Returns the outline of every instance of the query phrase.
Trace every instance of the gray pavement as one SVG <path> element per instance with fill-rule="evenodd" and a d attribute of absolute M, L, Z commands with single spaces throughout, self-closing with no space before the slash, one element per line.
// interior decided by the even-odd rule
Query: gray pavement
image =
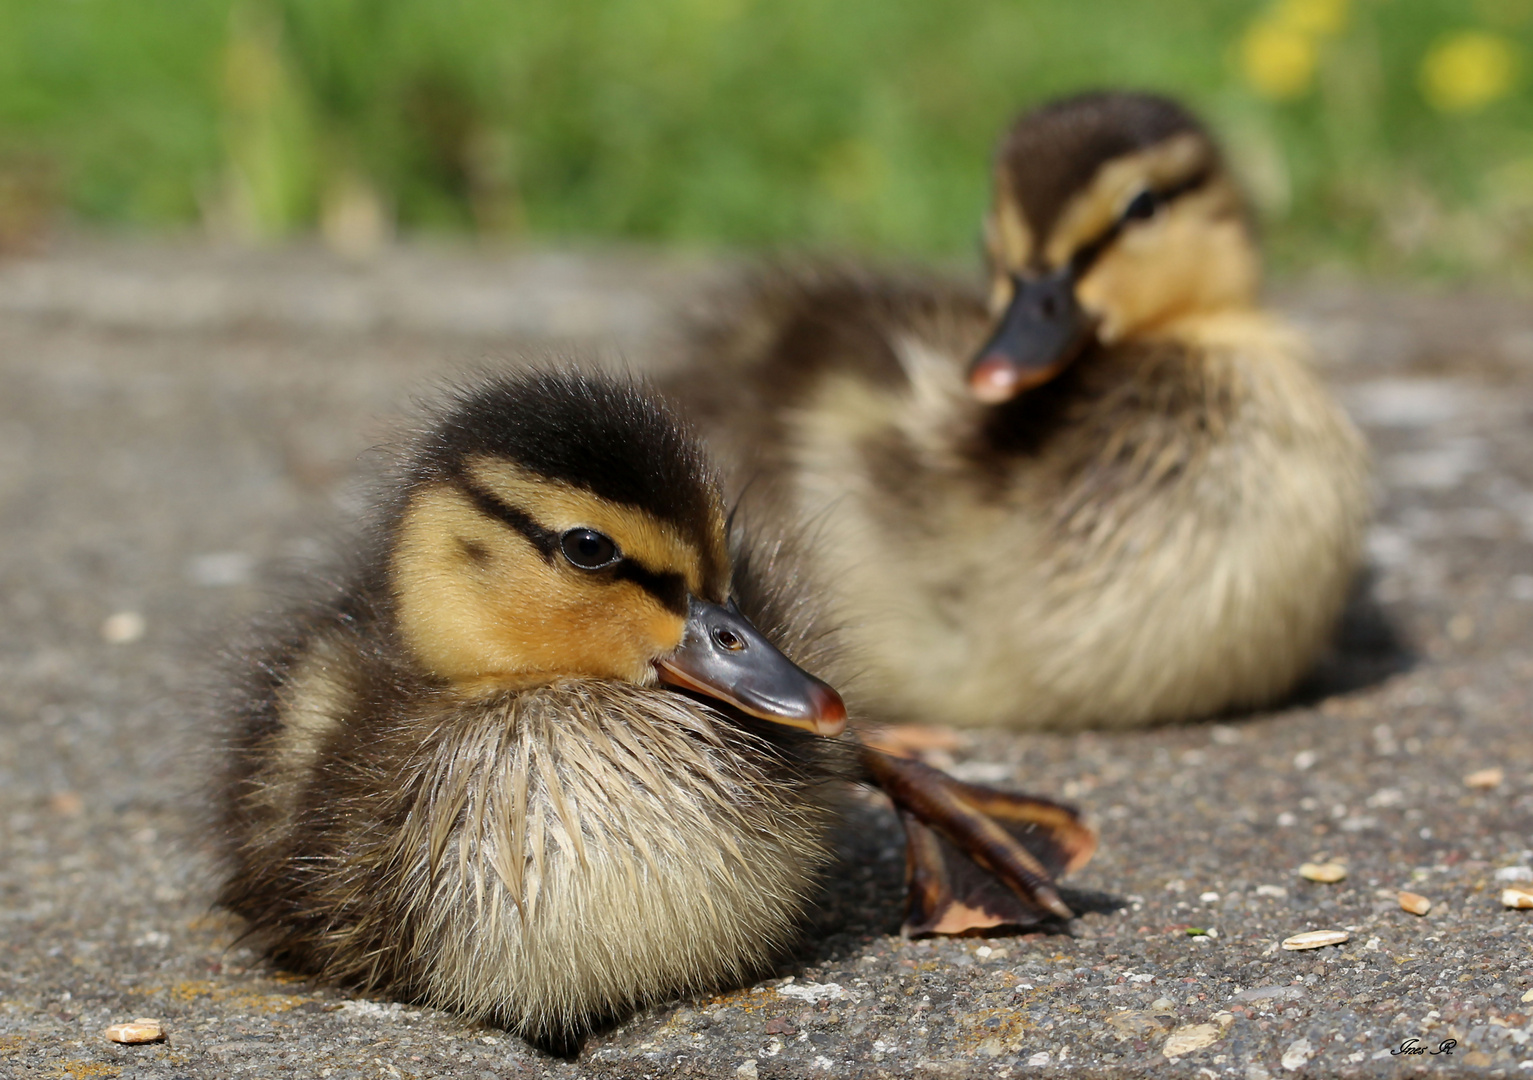
<path fill-rule="evenodd" d="M 663 1006 L 590 1039 L 577 1060 L 552 1060 L 499 1031 L 410 1005 L 364 999 L 281 973 L 236 944 L 237 923 L 210 908 L 211 882 L 195 790 L 207 770 L 194 700 L 212 641 L 270 602 L 264 585 L 281 566 L 312 556 L 355 509 L 368 450 L 435 380 L 531 350 L 593 350 L 616 363 L 655 364 L 666 311 L 721 271 L 702 260 L 618 252 L 503 256 L 417 249 L 359 268 L 304 250 L 244 255 L 191 246 L 80 242 L 0 268 L 0 1077 L 837 1076 L 1171 1075 L 1229 1077 L 1483 1073 L 1517 1075 L 1533 1057 L 1533 912 L 1505 911 L 1498 896 L 1533 866 L 1533 741 L 1527 736 L 1533 655 L 1533 305 L 1513 298 L 1311 284 L 1279 299 L 1317 337 L 1327 374 L 1368 431 L 1378 454 L 1381 511 L 1370 542 L 1373 568 L 1337 650 L 1293 706 L 1219 723 L 1130 735 L 974 736 L 950 756 L 960 776 L 1071 798 L 1101 826 L 1102 851 L 1072 883 L 1088 912 L 1072 933 L 906 943 L 898 937 L 901 855 L 897 823 L 873 797 L 858 803 L 839 869 L 803 941 L 773 978 L 725 996 Z M 163 1020 L 169 1041 L 137 1048 L 107 1042 L 104 1027 L 143 1015 Z M 1294 954 L 1277 942 L 1304 930 L 1347 930 L 1343 946 Z M 1296 869 L 1324 857 L 1348 865 L 1345 882 L 1311 884 Z M 1395 893 L 1406 886 L 1434 901 L 1424 919 L 1401 911 Z M 1390 1054 L 1413 1037 L 1430 1050 L 1456 1039 L 1452 1054 Z M 1464 776 L 1494 767 L 1500 783 L 1470 787 Z"/>

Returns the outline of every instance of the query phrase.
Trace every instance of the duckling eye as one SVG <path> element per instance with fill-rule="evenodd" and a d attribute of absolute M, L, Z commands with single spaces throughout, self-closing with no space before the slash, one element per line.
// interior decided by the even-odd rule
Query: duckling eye
<path fill-rule="evenodd" d="M 713 638 L 717 645 L 728 651 L 742 651 L 745 647 L 745 642 L 733 632 L 724 628 L 716 628 L 713 632 Z"/>
<path fill-rule="evenodd" d="M 569 562 L 582 569 L 598 569 L 616 562 L 620 557 L 616 544 L 603 534 L 587 528 L 575 528 L 564 533 L 560 542 L 561 551 Z"/>
<path fill-rule="evenodd" d="M 1158 206 L 1158 200 L 1153 192 L 1147 189 L 1139 192 L 1127 205 L 1121 215 L 1123 220 L 1127 221 L 1148 219 L 1154 215 Z"/>

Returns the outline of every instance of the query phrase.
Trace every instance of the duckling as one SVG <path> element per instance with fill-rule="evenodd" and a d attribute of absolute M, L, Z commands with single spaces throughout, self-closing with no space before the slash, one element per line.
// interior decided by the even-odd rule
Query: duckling
<path fill-rule="evenodd" d="M 1067 807 L 978 789 L 840 738 L 847 708 L 834 688 L 805 670 L 836 658 L 782 539 L 751 546 L 727 525 L 719 486 L 695 438 L 641 388 L 605 377 L 547 370 L 495 378 L 458 394 L 408 450 L 361 551 L 316 598 L 280 619 L 246 655 L 224 710 L 233 725 L 220 821 L 230 871 L 220 897 L 278 961 L 331 980 L 489 1019 L 544 1045 L 563 1046 L 592 1025 L 672 994 L 735 982 L 758 970 L 794 935 L 826 861 L 843 781 L 865 779 L 884 784 L 922 847 L 916 920 L 937 926 L 1069 917 L 1051 878 L 1088 858 L 1095 838 Z"/>
<path fill-rule="evenodd" d="M 1370 504 L 1365 443 L 1312 369 L 1305 340 L 1257 304 L 1260 262 L 1247 207 L 1208 130 L 1182 106 L 1156 95 L 1100 91 L 1055 102 L 1023 116 L 1004 137 L 994 163 L 994 201 L 985 223 L 989 298 L 952 283 L 826 269 L 765 271 L 693 333 L 691 357 L 668 389 L 730 464 L 735 487 L 773 498 L 823 533 L 812 549 L 818 578 L 834 583 L 849 642 L 865 659 L 869 709 L 913 721 L 1026 729 L 1128 728 L 1259 706 L 1289 693 L 1328 642 L 1357 568 Z"/>

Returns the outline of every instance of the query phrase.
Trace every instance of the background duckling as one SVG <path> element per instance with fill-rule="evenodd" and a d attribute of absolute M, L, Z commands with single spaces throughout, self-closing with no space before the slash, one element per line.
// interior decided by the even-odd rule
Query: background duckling
<path fill-rule="evenodd" d="M 991 273 L 989 303 L 956 285 L 828 271 L 764 273 L 693 339 L 693 360 L 671 387 L 731 463 L 736 483 L 817 525 L 816 576 L 834 584 L 848 636 L 867 664 L 866 697 L 878 714 L 928 722 L 1017 727 L 1135 726 L 1267 703 L 1291 689 L 1328 641 L 1356 570 L 1369 506 L 1365 444 L 1311 369 L 1304 341 L 1256 305 L 1260 263 L 1244 202 L 1208 132 L 1179 104 L 1146 94 L 1093 93 L 1054 103 L 1022 117 L 1004 138 L 996 159 L 994 203 L 984 229 Z"/>
<path fill-rule="evenodd" d="M 847 718 L 840 696 L 780 653 L 758 626 L 800 660 L 818 667 L 828 656 L 780 546 L 730 553 L 719 490 L 695 441 L 656 403 L 626 383 L 557 372 L 494 380 L 460 396 L 412 449 L 366 547 L 331 592 L 288 618 L 247 661 L 231 711 L 236 726 L 222 809 L 231 871 L 221 898 L 280 960 L 327 978 L 491 1019 L 543 1043 L 559 1044 L 593 1022 L 666 995 L 735 980 L 758 968 L 792 935 L 826 856 L 835 782 L 854 773 L 849 745 L 834 739 Z M 1065 809 L 1016 800 L 1065 841 L 1041 848 L 1044 867 L 1003 832 L 1002 850 L 980 844 L 976 857 L 1013 885 L 1011 905 L 1059 914 L 1049 875 L 1089 855 L 1089 834 Z M 946 836 L 996 828 L 962 785 L 931 783 L 892 761 L 882 771 L 909 798 L 959 800 L 957 811 L 916 812 Z M 955 902 L 939 888 L 934 900 L 945 911 Z"/>

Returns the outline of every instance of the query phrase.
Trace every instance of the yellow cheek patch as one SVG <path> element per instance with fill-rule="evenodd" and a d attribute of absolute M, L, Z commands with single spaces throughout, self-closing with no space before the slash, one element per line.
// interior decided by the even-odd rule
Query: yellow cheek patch
<path fill-rule="evenodd" d="M 1009 171 L 1002 165 L 998 165 L 995 174 L 995 194 L 993 207 L 985 222 L 985 241 L 990 260 L 992 279 L 989 305 L 993 315 L 999 316 L 1011 301 L 1014 290 L 1010 275 L 1025 270 L 1033 256 L 1033 238 L 1015 198 Z"/>
<path fill-rule="evenodd" d="M 1015 188 L 1010 172 L 1004 164 L 997 164 L 993 177 L 994 199 L 991 212 L 986 221 L 986 242 L 995 268 L 1018 272 L 1026 267 L 1033 256 L 1034 240 L 1023 214 L 1015 199 Z"/>
<path fill-rule="evenodd" d="M 399 528 L 391 564 L 399 630 L 423 667 L 466 692 L 531 685 L 562 676 L 615 678 L 638 683 L 653 682 L 652 660 L 681 644 L 685 619 L 635 583 L 587 573 L 568 565 L 557 552 L 550 560 L 525 536 L 500 520 L 484 515 L 470 496 L 449 482 L 422 489 L 411 501 Z M 605 503 L 594 500 L 574 522 L 603 530 L 634 554 L 690 549 L 656 522 L 646 534 L 623 528 L 634 523 Z M 495 496 L 524 511 L 545 528 L 561 528 L 544 513 L 559 504 L 557 497 L 534 509 L 511 500 L 507 489 L 477 477 Z M 683 565 L 660 565 L 679 574 Z M 595 508 L 609 509 L 604 516 L 594 516 Z"/>
<path fill-rule="evenodd" d="M 1168 204 L 1158 216 L 1128 229 L 1107 249 L 1078 284 L 1076 292 L 1081 305 L 1098 319 L 1098 338 L 1110 344 L 1132 334 L 1148 331 L 1189 315 L 1253 304 L 1259 283 L 1259 259 L 1239 210 L 1238 193 L 1230 182 L 1221 178 Z"/>
<path fill-rule="evenodd" d="M 1144 188 L 1166 190 L 1212 164 L 1210 149 L 1202 137 L 1190 132 L 1174 137 L 1138 153 L 1115 159 L 1103 165 L 1083 192 L 1070 201 L 1062 212 L 1045 248 L 1045 256 L 1051 268 L 1064 265 L 1075 251 L 1103 235 L 1117 219 L 1129 201 Z"/>

